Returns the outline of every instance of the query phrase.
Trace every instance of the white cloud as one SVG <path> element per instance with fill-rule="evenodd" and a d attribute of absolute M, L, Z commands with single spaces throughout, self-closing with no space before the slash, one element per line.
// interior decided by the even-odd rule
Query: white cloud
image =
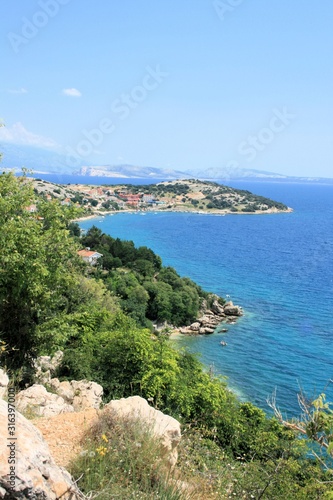
<path fill-rule="evenodd" d="M 63 89 L 62 93 L 65 95 L 72 97 L 81 97 L 82 95 L 82 94 L 78 89 L 74 88 L 70 88 L 66 89 Z"/>
<path fill-rule="evenodd" d="M 27 145 L 39 147 L 44 148 L 56 148 L 58 147 L 57 143 L 53 140 L 49 138 L 38 135 L 28 131 L 21 122 L 16 122 L 10 127 L 0 127 L 0 141 L 23 145 Z"/>
<path fill-rule="evenodd" d="M 25 88 L 22 88 L 18 89 L 10 89 L 9 88 L 8 93 L 15 94 L 26 94 L 28 92 Z"/>

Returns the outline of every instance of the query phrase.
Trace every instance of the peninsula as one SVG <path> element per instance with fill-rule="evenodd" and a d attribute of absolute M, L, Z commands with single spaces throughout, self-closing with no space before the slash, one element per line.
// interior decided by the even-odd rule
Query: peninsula
<path fill-rule="evenodd" d="M 262 196 L 256 195 L 246 190 L 237 189 L 213 182 L 192 179 L 167 181 L 155 184 L 141 185 L 125 184 L 96 186 L 83 184 L 71 184 L 67 185 L 55 184 L 35 178 L 34 183 L 35 190 L 49 199 L 56 198 L 60 199 L 63 204 L 76 204 L 85 208 L 86 215 L 91 215 L 119 211 L 165 211 L 225 214 L 264 214 L 284 212 L 291 212 L 292 209 L 281 203 Z"/>

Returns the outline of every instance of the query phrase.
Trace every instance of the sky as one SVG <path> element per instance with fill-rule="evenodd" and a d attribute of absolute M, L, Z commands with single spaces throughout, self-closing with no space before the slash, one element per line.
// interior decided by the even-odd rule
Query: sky
<path fill-rule="evenodd" d="M 0 53 L 1 69 L 0 92 L 0 117 L 5 126 L 0 129 L 0 142 L 21 145 L 28 144 L 64 153 L 68 166 L 74 169 L 80 161 L 100 165 L 130 164 L 214 174 L 233 168 L 248 168 L 280 173 L 284 175 L 333 177 L 332 131 L 333 127 L 333 2 L 329 0 L 183 0 L 16 0 L 0 4 Z"/>

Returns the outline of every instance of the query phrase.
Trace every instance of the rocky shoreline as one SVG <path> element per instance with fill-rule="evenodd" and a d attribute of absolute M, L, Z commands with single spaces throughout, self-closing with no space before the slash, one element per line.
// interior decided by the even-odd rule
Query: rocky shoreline
<path fill-rule="evenodd" d="M 183 334 L 184 335 L 209 335 L 214 333 L 219 325 L 224 324 L 233 324 L 239 317 L 243 316 L 243 311 L 241 307 L 237 305 L 234 305 L 231 300 L 221 305 L 220 298 L 216 295 L 214 295 L 214 299 L 211 305 L 209 307 L 206 300 L 204 301 L 198 318 L 191 324 L 187 326 L 175 327 L 166 323 L 160 324 L 154 324 L 155 332 L 162 332 L 168 330 L 171 335 Z M 222 328 L 218 331 L 226 332 L 228 328 Z"/>

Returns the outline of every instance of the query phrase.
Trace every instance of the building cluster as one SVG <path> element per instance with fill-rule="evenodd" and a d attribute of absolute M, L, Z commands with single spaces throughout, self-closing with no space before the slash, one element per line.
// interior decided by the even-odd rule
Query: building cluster
<path fill-rule="evenodd" d="M 76 188 L 86 197 L 82 202 L 89 202 L 92 198 L 96 200 L 101 204 L 107 202 L 116 203 L 120 209 L 129 208 L 143 208 L 155 205 L 162 205 L 165 203 L 156 199 L 153 195 L 141 193 L 133 194 L 129 192 L 126 188 L 119 188 L 114 190 L 109 187 L 99 187 L 93 188 L 86 186 L 80 186 L 80 188 Z"/>
<path fill-rule="evenodd" d="M 149 194 L 137 193 L 139 194 L 133 194 L 129 193 L 125 190 L 121 191 L 118 191 L 117 194 L 118 198 L 124 202 L 127 205 L 131 207 L 137 207 L 145 205 L 161 204 L 162 202 L 159 201 L 155 199 L 153 195 Z"/>
<path fill-rule="evenodd" d="M 135 209 L 144 210 L 150 207 L 155 207 L 165 205 L 165 202 L 158 199 L 152 194 L 141 192 L 133 194 L 130 187 L 124 186 L 116 186 L 112 187 L 108 186 L 71 185 L 60 187 L 60 186 L 55 189 L 53 185 L 42 184 L 42 189 L 38 189 L 39 193 L 43 195 L 44 199 L 51 201 L 56 198 L 63 206 L 77 205 L 84 206 L 87 208 L 112 210 Z M 37 206 L 26 207 L 31 212 L 37 212 Z"/>

